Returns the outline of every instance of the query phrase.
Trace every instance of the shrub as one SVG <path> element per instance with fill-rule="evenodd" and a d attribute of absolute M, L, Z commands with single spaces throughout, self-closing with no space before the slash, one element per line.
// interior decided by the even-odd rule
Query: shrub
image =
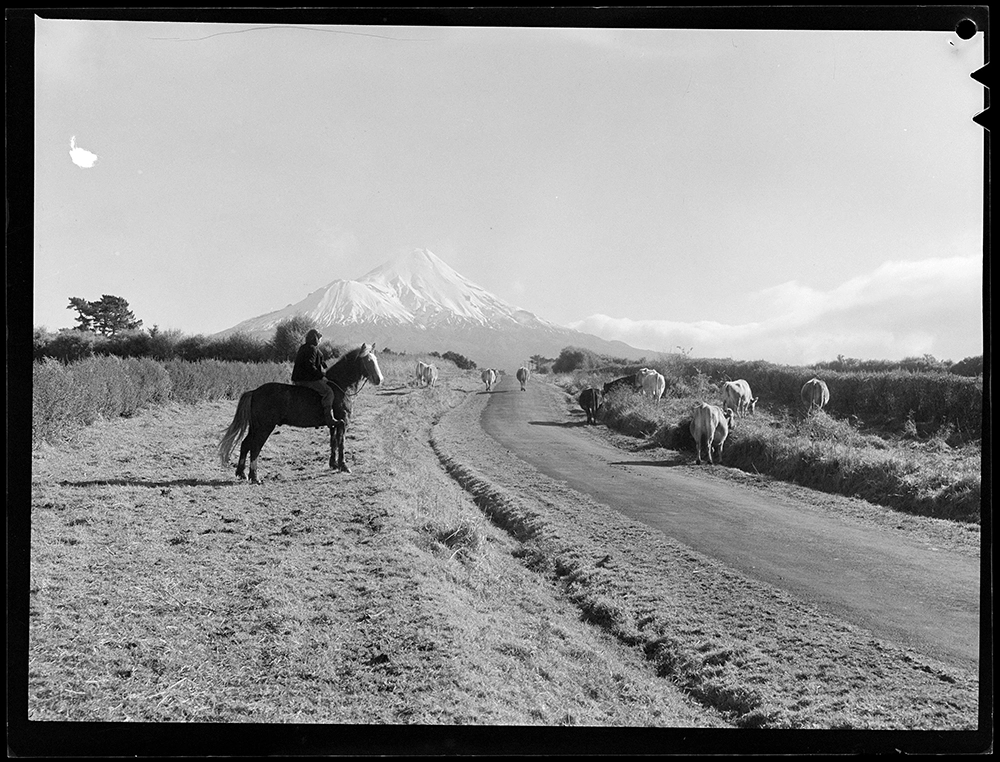
<path fill-rule="evenodd" d="M 983 355 L 968 357 L 956 363 L 950 368 L 950 372 L 957 375 L 972 377 L 982 376 L 984 371 Z"/>
<path fill-rule="evenodd" d="M 279 362 L 294 360 L 298 350 L 302 345 L 308 331 L 316 327 L 315 322 L 305 316 L 297 315 L 286 319 L 278 324 L 271 342 L 272 350 L 272 359 Z"/>
<path fill-rule="evenodd" d="M 43 327 L 33 327 L 33 335 L 32 339 L 33 351 L 33 360 L 38 361 L 46 357 L 46 349 L 54 337 L 48 330 Z"/>
<path fill-rule="evenodd" d="M 58 360 L 64 363 L 74 362 L 90 357 L 94 354 L 94 347 L 97 340 L 97 335 L 91 332 L 68 329 L 64 329 L 47 343 L 44 350 L 44 356 Z"/>
<path fill-rule="evenodd" d="M 566 347 L 561 351 L 560 355 L 552 365 L 552 372 L 557 373 L 566 373 L 578 370 L 592 370 L 610 364 L 595 353 L 587 349 L 571 347 Z"/>
<path fill-rule="evenodd" d="M 112 355 L 125 358 L 132 357 L 148 357 L 151 353 L 151 338 L 149 333 L 137 329 L 121 331 L 109 336 L 100 338 L 95 342 L 94 353 L 99 354 Z"/>
<path fill-rule="evenodd" d="M 178 351 L 178 344 L 182 341 L 183 337 L 182 333 L 178 330 L 173 329 L 164 331 L 159 330 L 155 329 L 151 332 L 148 347 L 148 354 L 152 359 L 162 361 L 172 359 L 179 356 Z"/>
<path fill-rule="evenodd" d="M 458 353 L 451 351 L 447 351 L 440 355 L 443 359 L 449 360 L 455 364 L 459 369 L 468 370 L 477 368 L 477 364 L 473 361 Z"/>
<path fill-rule="evenodd" d="M 120 358 L 116 356 L 95 356 L 67 365 L 49 357 L 33 364 L 32 431 L 33 446 L 45 440 L 52 442 L 70 438 L 75 431 L 98 420 L 133 415 L 143 409 L 172 400 L 188 402 L 217 399 L 235 399 L 244 392 L 270 381 L 287 381 L 291 371 L 287 364 L 263 363 L 227 363 L 215 360 L 205 360 L 194 363 L 178 360 L 162 363 L 146 358 Z"/>

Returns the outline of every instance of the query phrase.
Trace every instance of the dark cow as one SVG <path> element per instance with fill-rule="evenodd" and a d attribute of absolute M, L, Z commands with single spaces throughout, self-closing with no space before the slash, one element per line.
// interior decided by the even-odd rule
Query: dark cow
<path fill-rule="evenodd" d="M 612 391 L 619 388 L 626 388 L 634 391 L 637 387 L 637 374 L 631 375 L 619 378 L 607 383 L 603 387 L 603 395 L 607 395 Z"/>
<path fill-rule="evenodd" d="M 597 415 L 598 409 L 603 405 L 603 395 L 601 391 L 595 388 L 591 387 L 582 391 L 578 398 L 580 406 L 585 412 L 587 416 L 587 424 L 597 424 Z"/>

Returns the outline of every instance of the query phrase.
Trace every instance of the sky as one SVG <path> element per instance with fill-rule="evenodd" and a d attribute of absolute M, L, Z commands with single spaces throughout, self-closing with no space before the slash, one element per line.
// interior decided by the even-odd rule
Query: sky
<path fill-rule="evenodd" d="M 492 294 L 550 321 L 653 351 L 803 364 L 846 357 L 892 359 L 929 354 L 954 361 L 983 352 L 983 130 L 971 118 L 983 110 L 984 88 L 969 76 L 984 64 L 984 34 L 966 40 L 951 32 L 889 32 L 182 23 L 38 19 L 35 28 L 33 324 L 53 330 L 74 325 L 70 297 L 122 296 L 145 326 L 209 335 L 292 303 L 337 279 L 357 279 L 401 250 L 424 247 Z"/>

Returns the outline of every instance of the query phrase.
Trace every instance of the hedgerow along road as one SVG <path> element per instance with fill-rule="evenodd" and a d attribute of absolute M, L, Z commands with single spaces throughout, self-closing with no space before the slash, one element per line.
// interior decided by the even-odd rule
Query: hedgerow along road
<path fill-rule="evenodd" d="M 668 536 L 747 575 L 784 590 L 868 631 L 877 637 L 952 663 L 975 667 L 979 660 L 980 608 L 980 558 L 933 546 L 921 537 L 857 521 L 822 508 L 816 501 L 797 501 L 784 495 L 751 489 L 718 477 L 709 470 L 725 466 L 696 466 L 686 452 L 660 460 L 627 452 L 588 432 L 584 418 L 568 415 L 563 392 L 548 383 L 534 383 L 523 393 L 513 378 L 506 375 L 493 391 L 480 419 L 484 430 L 508 450 L 539 471 Z"/>

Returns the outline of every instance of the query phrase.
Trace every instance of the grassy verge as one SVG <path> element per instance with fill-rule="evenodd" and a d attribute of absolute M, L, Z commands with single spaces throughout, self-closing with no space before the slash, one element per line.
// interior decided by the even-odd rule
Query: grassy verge
<path fill-rule="evenodd" d="M 982 454 L 980 440 L 952 445 L 946 426 L 930 437 L 920 438 L 913 429 L 903 436 L 885 436 L 860 430 L 849 422 L 820 412 L 805 417 L 799 411 L 760 405 L 755 415 L 738 419 L 725 444 L 721 465 L 770 476 L 834 494 L 857 497 L 907 513 L 973 523 L 980 523 Z M 704 376 L 672 387 L 658 403 L 628 390 L 617 390 L 608 395 L 599 417 L 608 427 L 670 449 L 694 451 L 694 444 L 688 428 L 691 407 L 699 400 L 721 405 L 721 389 Z M 609 378 L 583 374 L 557 376 L 556 382 L 574 397 L 585 386 L 601 387 Z"/>

